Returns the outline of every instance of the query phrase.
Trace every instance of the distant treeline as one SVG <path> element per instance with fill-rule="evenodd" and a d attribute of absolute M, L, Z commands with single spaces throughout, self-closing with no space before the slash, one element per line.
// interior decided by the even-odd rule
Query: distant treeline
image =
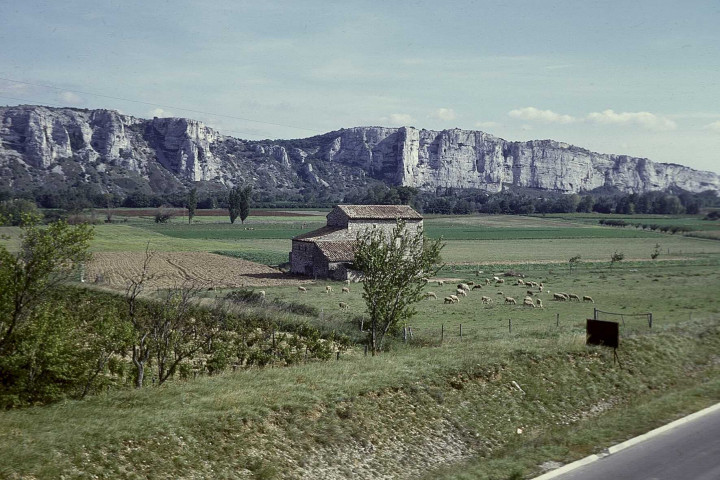
<path fill-rule="evenodd" d="M 409 204 L 425 214 L 463 214 L 476 213 L 499 214 L 587 213 L 650 214 L 697 214 L 703 208 L 720 206 L 720 201 L 716 192 L 708 191 L 702 193 L 653 191 L 641 194 L 605 193 L 570 194 L 542 191 L 508 191 L 493 193 L 469 189 L 439 188 L 434 192 L 422 192 L 415 188 L 403 186 L 388 186 L 377 182 L 368 188 L 356 189 L 340 198 L 325 188 L 292 192 L 275 192 L 253 191 L 251 204 L 255 208 L 328 208 L 341 203 L 350 204 Z M 187 207 L 188 191 L 182 191 L 166 194 L 160 194 L 138 191 L 128 194 L 101 193 L 96 185 L 79 184 L 62 190 L 40 190 L 18 196 L 8 191 L 0 191 L 0 202 L 19 198 L 34 202 L 40 208 L 62 210 L 72 214 L 91 208 L 109 208 L 126 207 L 130 208 Z M 197 197 L 197 209 L 228 208 L 228 189 L 199 190 Z"/>

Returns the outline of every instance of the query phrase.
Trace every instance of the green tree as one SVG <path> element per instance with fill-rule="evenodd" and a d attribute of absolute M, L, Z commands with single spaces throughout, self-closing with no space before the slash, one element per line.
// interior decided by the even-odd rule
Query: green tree
<path fill-rule="evenodd" d="M 250 209 L 250 198 L 252 193 L 252 189 L 251 185 L 241 189 L 240 193 L 239 214 L 242 224 L 245 220 L 248 217 Z"/>
<path fill-rule="evenodd" d="M 573 269 L 573 268 L 577 268 L 577 267 L 581 261 L 581 255 L 575 255 L 569 259 L 569 263 L 570 273 L 572 273 Z"/>
<path fill-rule="evenodd" d="M 624 253 L 615 251 L 611 256 L 611 266 L 622 261 L 624 258 Z"/>
<path fill-rule="evenodd" d="M 231 224 L 233 224 L 239 215 L 242 201 L 242 189 L 238 186 L 234 186 L 228 193 L 228 207 Z"/>
<path fill-rule="evenodd" d="M 188 194 L 186 204 L 188 211 L 188 218 L 189 224 L 191 224 L 197 208 L 198 201 L 197 188 L 192 188 Z"/>
<path fill-rule="evenodd" d="M 14 199 L 0 202 L 0 225 L 21 226 L 27 223 L 35 223 L 41 216 L 41 215 L 35 203 L 29 200 L 23 199 Z"/>
<path fill-rule="evenodd" d="M 61 220 L 43 228 L 33 224 L 24 227 L 19 253 L 10 253 L 5 247 L 0 245 L 0 356 L 11 342 L 15 331 L 31 318 L 33 309 L 44 301 L 53 286 L 65 279 L 75 266 L 89 259 L 88 249 L 93 233 L 92 227 L 85 224 L 70 226 Z"/>
<path fill-rule="evenodd" d="M 359 235 L 354 250 L 354 267 L 363 274 L 363 294 L 370 317 L 369 344 L 373 355 L 382 348 L 384 336 L 401 322 L 410 318 L 417 312 L 413 306 L 423 298 L 423 290 L 427 278 L 436 274 L 440 267 L 440 252 L 444 245 L 440 239 L 432 241 L 424 238 L 422 230 L 412 231 L 401 220 L 389 235 L 381 229 L 368 230 Z"/>

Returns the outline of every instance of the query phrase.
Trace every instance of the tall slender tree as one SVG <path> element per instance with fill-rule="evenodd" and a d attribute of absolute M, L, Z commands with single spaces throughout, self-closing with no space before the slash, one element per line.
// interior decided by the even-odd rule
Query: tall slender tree
<path fill-rule="evenodd" d="M 239 215 L 242 223 L 244 223 L 249 214 L 250 208 L 250 199 L 252 192 L 252 186 L 247 186 L 242 189 L 240 193 Z"/>
<path fill-rule="evenodd" d="M 242 189 L 238 186 L 234 186 L 228 193 L 228 207 L 231 224 L 234 224 L 235 220 L 236 220 L 240 213 L 241 199 Z"/>
<path fill-rule="evenodd" d="M 188 218 L 189 224 L 191 223 L 196 211 L 198 202 L 197 188 L 192 188 L 188 194 L 186 204 L 188 211 Z"/>

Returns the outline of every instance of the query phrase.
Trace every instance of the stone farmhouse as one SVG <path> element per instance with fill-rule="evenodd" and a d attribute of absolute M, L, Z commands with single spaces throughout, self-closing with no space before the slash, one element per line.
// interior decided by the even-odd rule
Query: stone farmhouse
<path fill-rule="evenodd" d="M 318 229 L 292 238 L 292 250 L 290 254 L 291 272 L 317 278 L 329 278 L 337 280 L 357 280 L 357 273 L 352 270 L 351 265 L 353 261 L 353 247 L 358 234 L 370 229 L 381 229 L 389 235 L 399 220 L 405 221 L 408 229 L 420 229 L 423 225 L 423 217 L 408 205 L 337 205 L 327 216 L 327 225 Z"/>

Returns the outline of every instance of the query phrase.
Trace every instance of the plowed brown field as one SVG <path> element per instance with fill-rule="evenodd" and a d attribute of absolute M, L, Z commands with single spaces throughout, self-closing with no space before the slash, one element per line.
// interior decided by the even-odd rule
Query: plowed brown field
<path fill-rule="evenodd" d="M 264 265 L 240 259 L 204 252 L 156 252 L 151 255 L 148 265 L 149 280 L 144 283 L 150 288 L 172 288 L 188 282 L 208 287 L 225 288 L 256 287 L 284 285 L 297 285 L 310 282 L 296 278 Z M 87 264 L 85 276 L 87 281 L 114 288 L 125 289 L 132 279 L 139 279 L 146 257 L 146 253 L 134 252 L 101 252 L 93 254 L 92 260 Z"/>

